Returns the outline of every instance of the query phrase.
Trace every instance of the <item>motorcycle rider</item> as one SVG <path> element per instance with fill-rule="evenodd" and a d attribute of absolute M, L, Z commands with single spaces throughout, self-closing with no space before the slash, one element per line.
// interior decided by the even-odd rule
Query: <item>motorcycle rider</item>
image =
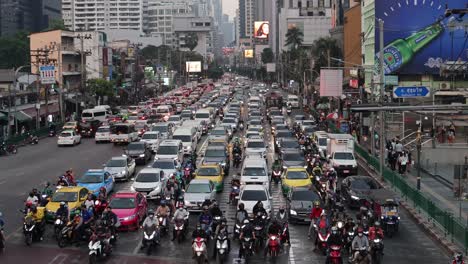
<path fill-rule="evenodd" d="M 204 206 L 203 208 L 203 212 L 200 214 L 199 219 L 199 223 L 204 231 L 208 234 L 206 235 L 211 235 L 211 228 L 213 220 L 213 218 L 209 211 L 208 207 Z"/>
<path fill-rule="evenodd" d="M 360 253 L 358 252 L 363 248 L 365 248 L 367 251 L 369 248 L 369 242 L 367 236 L 364 236 L 363 229 L 364 228 L 359 227 L 357 230 L 357 237 L 356 235 L 352 242 L 352 248 L 354 252 L 352 256 L 351 257 L 351 262 L 353 262 L 356 260 Z M 371 259 L 369 253 L 368 255 L 367 253 L 366 258 L 368 258 L 368 263 L 370 263 Z"/>
<path fill-rule="evenodd" d="M 66 171 L 64 176 L 65 176 L 66 179 L 70 185 L 76 186 L 76 182 L 74 176 L 74 174 L 72 168 L 70 168 L 70 169 Z"/>
<path fill-rule="evenodd" d="M 93 194 L 89 193 L 87 196 L 87 198 L 84 203 L 84 204 L 86 207 L 86 209 L 89 209 L 94 207 L 94 199 Z"/>
<path fill-rule="evenodd" d="M 372 225 L 369 229 L 368 239 L 370 243 L 373 243 L 374 239 L 378 238 L 382 240 L 383 240 L 384 236 L 384 232 L 379 221 L 376 221 L 373 226 Z M 383 246 L 383 241 L 381 241 L 382 247 L 382 253 L 383 255 L 383 250 L 384 244 Z"/>
<path fill-rule="evenodd" d="M 330 225 L 326 214 L 324 213 L 326 212 L 322 212 L 322 213 L 319 220 L 317 221 L 316 225 L 317 229 L 317 233 L 315 235 L 315 245 L 314 250 L 318 249 L 317 248 L 318 242 L 318 232 L 321 230 L 328 230 Z"/>
<path fill-rule="evenodd" d="M 336 184 L 337 174 L 334 168 L 332 167 L 331 167 L 328 172 L 328 177 L 329 185 L 334 192 L 336 191 Z"/>
<path fill-rule="evenodd" d="M 155 218 L 155 214 L 153 210 L 151 209 L 149 209 L 147 215 L 147 216 L 142 225 L 142 227 L 145 231 L 147 230 L 151 231 L 147 233 L 153 233 L 151 232 L 156 231 L 156 235 L 155 235 L 154 239 L 156 243 L 159 243 L 159 223 L 157 219 Z M 142 248 L 144 248 L 147 246 L 143 236 Z"/>
<path fill-rule="evenodd" d="M 268 251 L 268 247 L 270 236 L 277 236 L 278 243 L 280 246 L 281 249 L 282 247 L 279 235 L 280 236 L 282 229 L 282 227 L 276 219 L 273 219 L 271 223 L 268 228 L 268 238 L 265 244 L 264 255 L 265 256 L 266 256 Z"/>
<path fill-rule="evenodd" d="M 112 211 L 112 207 L 111 206 L 107 206 L 104 210 L 102 215 L 101 218 L 104 222 L 106 222 L 110 230 L 112 235 L 116 236 L 117 235 L 116 228 L 118 228 L 120 226 L 120 222 L 118 216 Z"/>
<path fill-rule="evenodd" d="M 64 223 L 67 223 L 69 220 L 69 212 L 68 207 L 66 203 L 67 202 L 62 201 L 61 203 L 60 201 L 60 206 L 57 210 L 56 213 L 56 217 L 60 217 Z"/>
<path fill-rule="evenodd" d="M 192 244 L 194 243 L 195 239 L 199 237 L 204 239 L 206 244 L 207 244 L 208 239 L 208 235 L 203 229 L 200 223 L 199 222 L 196 226 L 196 229 L 193 231 L 192 236 Z M 196 257 L 195 252 L 196 251 L 192 250 L 192 258 L 194 258 Z M 207 252 L 204 252 L 204 255 L 207 256 Z"/>
<path fill-rule="evenodd" d="M 175 223 L 179 222 L 180 221 L 185 221 L 185 219 L 188 213 L 183 204 L 179 204 L 178 207 L 178 208 L 175 212 L 173 218 L 174 223 L 173 236 L 172 241 L 175 240 L 176 236 Z M 184 228 L 186 229 L 188 223 L 185 223 L 185 227 Z"/>
<path fill-rule="evenodd" d="M 224 233 L 228 234 L 227 219 L 223 217 L 220 223 L 216 228 L 215 233 L 215 237 L 216 237 L 222 232 L 226 232 Z M 231 252 L 230 251 L 230 240 L 228 237 L 227 241 L 228 245 L 227 253 Z M 215 249 L 213 254 L 213 258 L 216 258 L 217 251 L 215 247 Z M 228 236 L 227 234 L 226 236 Z"/>
<path fill-rule="evenodd" d="M 99 190 L 98 197 L 96 198 L 102 202 L 106 201 L 107 199 L 107 191 L 105 187 L 101 187 Z"/>
<path fill-rule="evenodd" d="M 24 213 L 27 214 L 32 206 L 37 206 L 39 202 L 39 200 L 37 196 L 35 196 L 33 192 L 30 192 L 28 197 L 27 198 L 25 202 L 25 209 Z"/>
<path fill-rule="evenodd" d="M 31 206 L 30 211 L 26 216 L 25 219 L 28 218 L 32 218 L 34 221 L 37 228 L 35 229 L 37 233 L 36 233 L 39 237 L 40 241 L 44 240 L 43 239 L 43 234 L 45 230 L 44 212 L 44 208 L 42 208 L 39 211 L 35 205 Z"/>
<path fill-rule="evenodd" d="M 452 260 L 452 264 L 465 264 L 462 253 L 458 252 L 456 253 L 455 253 Z"/>
<path fill-rule="evenodd" d="M 223 213 L 219 207 L 219 206 L 216 201 L 214 201 L 211 206 L 209 212 L 210 210 L 209 214 L 210 213 L 212 217 L 220 216 L 221 218 L 223 215 Z"/>
<path fill-rule="evenodd" d="M 240 173 L 238 173 L 236 178 L 236 175 L 234 175 L 233 179 L 231 181 L 231 192 L 236 192 L 234 193 L 239 194 L 240 190 Z M 234 199 L 230 194 L 230 199 L 229 199 L 228 203 L 229 205 L 232 201 L 230 200 Z M 235 188 L 235 187 L 237 187 L 236 191 Z"/>
<path fill-rule="evenodd" d="M 266 211 L 263 206 L 263 204 L 261 200 L 259 200 L 255 205 L 253 208 L 253 215 L 257 216 L 259 212 L 260 213 L 261 213 L 265 215 L 265 216 L 269 216 L 268 215 Z"/>
<path fill-rule="evenodd" d="M 344 226 L 344 232 L 351 232 L 349 231 L 353 230 L 356 225 L 353 218 L 348 216 L 347 221 Z"/>
<path fill-rule="evenodd" d="M 90 227 L 92 222 L 95 220 L 92 208 L 87 209 L 85 205 L 82 205 L 81 208 L 81 215 L 83 223 L 78 231 L 81 235 L 83 233 L 85 229 Z"/>
<path fill-rule="evenodd" d="M 97 235 L 98 239 L 101 240 L 104 246 L 104 248 L 112 246 L 107 242 L 107 237 L 108 239 L 111 235 L 111 232 L 107 225 L 103 224 L 104 223 L 100 220 L 96 220 L 95 225 L 95 231 L 93 235 Z"/>
<path fill-rule="evenodd" d="M 288 214 L 286 210 L 285 209 L 284 205 L 281 205 L 275 217 L 275 218 L 281 226 L 282 227 L 284 227 L 286 223 L 287 225 L 288 219 Z M 287 228 L 286 233 L 285 243 L 283 244 L 289 244 L 289 228 Z"/>
<path fill-rule="evenodd" d="M 66 176 L 60 176 L 58 181 L 57 182 L 57 186 L 61 186 L 63 187 L 70 186 L 70 184 L 65 177 Z"/>
<path fill-rule="evenodd" d="M 314 167 L 312 170 L 312 173 L 316 176 L 322 175 L 323 172 L 319 162 L 315 162 Z"/>
<path fill-rule="evenodd" d="M 168 217 L 170 213 L 170 209 L 166 204 L 166 200 L 161 200 L 160 205 L 157 209 L 156 212 L 156 216 L 160 217 L 159 216 L 164 218 L 163 222 L 163 226 L 168 227 L 167 222 L 167 217 Z"/>
<path fill-rule="evenodd" d="M 331 234 L 327 242 L 328 246 L 329 249 L 331 245 L 334 245 L 342 247 L 344 243 L 343 237 L 342 234 L 340 234 L 337 227 L 335 226 L 334 225 L 331 229 Z"/>
<path fill-rule="evenodd" d="M 308 232 L 308 239 L 311 239 L 312 235 L 312 231 L 314 231 L 314 225 L 317 220 L 318 219 L 319 219 L 322 214 L 323 210 L 320 206 L 320 202 L 318 201 L 314 201 L 314 206 L 312 209 L 310 215 L 309 213 L 309 217 L 311 221 Z"/>
<path fill-rule="evenodd" d="M 243 220 L 243 227 L 240 234 L 239 239 L 241 242 L 242 243 L 244 237 L 249 237 L 253 239 L 254 240 L 256 240 L 256 238 L 253 225 L 250 222 L 247 218 Z M 239 248 L 239 258 L 241 258 L 243 254 L 243 248 L 241 245 Z"/>

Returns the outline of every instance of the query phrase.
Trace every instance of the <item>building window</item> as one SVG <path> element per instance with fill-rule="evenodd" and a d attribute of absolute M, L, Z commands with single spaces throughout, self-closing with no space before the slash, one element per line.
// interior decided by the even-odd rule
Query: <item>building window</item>
<path fill-rule="evenodd" d="M 211 23 L 209 22 L 205 22 L 205 26 L 211 26 Z"/>
<path fill-rule="evenodd" d="M 293 8 L 293 0 L 289 0 L 289 8 Z"/>
<path fill-rule="evenodd" d="M 302 1 L 298 1 L 298 8 L 302 8 Z"/>
<path fill-rule="evenodd" d="M 318 5 L 318 7 L 324 7 L 325 5 L 325 0 L 319 0 Z"/>

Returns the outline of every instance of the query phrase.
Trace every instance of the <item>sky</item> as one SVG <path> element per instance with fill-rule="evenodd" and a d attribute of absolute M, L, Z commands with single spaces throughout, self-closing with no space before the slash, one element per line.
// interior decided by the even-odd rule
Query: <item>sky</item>
<path fill-rule="evenodd" d="M 223 9 L 223 13 L 226 14 L 228 14 L 231 21 L 235 16 L 235 11 L 238 7 L 238 0 L 222 0 Z"/>

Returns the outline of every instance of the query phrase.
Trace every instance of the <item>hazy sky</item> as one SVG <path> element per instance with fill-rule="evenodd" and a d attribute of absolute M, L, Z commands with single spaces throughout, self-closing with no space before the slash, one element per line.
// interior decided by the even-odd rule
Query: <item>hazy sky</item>
<path fill-rule="evenodd" d="M 235 11 L 238 7 L 238 0 L 222 0 L 223 9 L 223 13 L 226 14 L 228 14 L 231 21 L 235 16 Z"/>

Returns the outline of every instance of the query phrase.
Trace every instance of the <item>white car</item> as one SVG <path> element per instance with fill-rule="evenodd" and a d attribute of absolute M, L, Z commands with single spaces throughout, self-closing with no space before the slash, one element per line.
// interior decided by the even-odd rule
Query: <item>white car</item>
<path fill-rule="evenodd" d="M 104 170 L 109 172 L 114 178 L 117 181 L 122 180 L 126 180 L 130 179 L 130 177 L 134 175 L 136 170 L 136 165 L 135 160 L 125 155 L 117 157 L 115 157 L 111 158 L 105 165 L 104 163 Z"/>
<path fill-rule="evenodd" d="M 154 157 L 154 160 L 163 159 L 171 159 L 178 160 L 180 164 L 183 160 L 183 148 L 182 141 L 180 140 L 163 140 L 160 144 L 158 149 Z"/>
<path fill-rule="evenodd" d="M 245 152 L 247 156 L 249 153 L 251 154 L 259 153 L 262 157 L 266 158 L 267 150 L 267 146 L 264 141 L 261 137 L 255 137 L 255 136 L 248 139 L 248 141 L 246 143 L 246 150 Z"/>
<path fill-rule="evenodd" d="M 159 160 L 155 160 L 151 166 L 153 168 L 158 170 L 159 171 L 163 171 L 165 176 L 169 177 L 171 174 L 175 174 L 178 169 L 180 169 L 180 165 L 178 161 L 179 160 L 173 159 L 157 159 Z"/>
<path fill-rule="evenodd" d="M 144 133 L 141 138 L 140 141 L 145 142 L 149 145 L 152 152 L 155 153 L 158 149 L 161 139 L 161 137 L 160 132 L 156 131 L 148 131 Z"/>
<path fill-rule="evenodd" d="M 244 185 L 241 189 L 239 196 L 239 204 L 243 203 L 248 214 L 253 214 L 253 209 L 255 205 L 258 201 L 262 201 L 263 207 L 270 216 L 272 208 L 272 198 L 269 193 L 269 192 L 265 186 L 261 185 L 251 184 L 253 185 Z"/>
<path fill-rule="evenodd" d="M 137 175 L 130 189 L 141 193 L 145 195 L 147 199 L 157 199 L 163 196 L 164 192 L 165 185 L 168 178 L 163 174 L 165 173 L 159 170 L 151 168 L 143 168 Z"/>
<path fill-rule="evenodd" d="M 97 130 L 95 134 L 95 142 L 97 143 L 106 142 L 110 142 L 110 126 L 100 126 Z"/>
<path fill-rule="evenodd" d="M 77 144 L 81 143 L 81 135 L 72 130 L 64 130 L 66 131 L 62 131 L 58 138 L 57 144 L 59 145 L 57 146 L 69 145 L 73 146 Z"/>
<path fill-rule="evenodd" d="M 170 116 L 167 122 L 170 123 L 171 123 L 176 127 L 178 127 L 182 125 L 183 123 L 183 121 L 180 115 L 173 115 L 171 116 Z"/>

